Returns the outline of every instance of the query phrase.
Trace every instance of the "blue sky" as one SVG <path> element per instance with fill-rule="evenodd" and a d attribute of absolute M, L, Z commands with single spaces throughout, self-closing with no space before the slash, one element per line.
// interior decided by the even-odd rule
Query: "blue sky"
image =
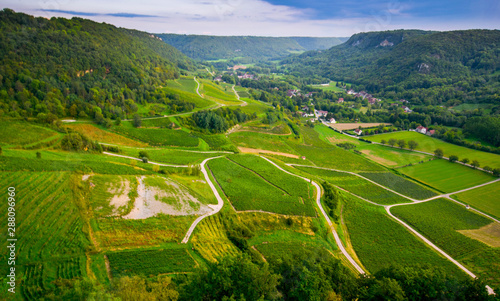
<path fill-rule="evenodd" d="M 155 33 L 172 33 L 228 35 L 291 36 L 349 36 L 358 32 L 400 29 L 449 30 L 482 28 L 489 29 L 500 29 L 500 0 L 478 0 L 474 1 L 454 0 L 421 0 L 417 1 L 395 0 L 350 1 L 324 0 L 170 0 L 143 0 L 139 1 L 123 0 L 88 0 L 84 1 L 70 0 L 2 0 L 2 6 L 30 14 L 49 18 L 54 16 L 70 18 L 76 16 L 113 24 L 117 26 L 137 29 Z"/>

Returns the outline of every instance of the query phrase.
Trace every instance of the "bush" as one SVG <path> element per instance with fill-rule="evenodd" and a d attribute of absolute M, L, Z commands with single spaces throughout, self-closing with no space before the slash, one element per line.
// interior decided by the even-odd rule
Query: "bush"
<path fill-rule="evenodd" d="M 449 157 L 449 161 L 451 162 L 455 162 L 459 160 L 458 156 L 454 155 L 452 155 Z"/>
<path fill-rule="evenodd" d="M 146 157 L 142 157 L 142 162 L 144 163 L 148 163 L 148 158 Z"/>
<path fill-rule="evenodd" d="M 147 158 L 149 159 L 150 157 L 146 151 L 140 151 L 139 154 L 139 158 Z"/>
<path fill-rule="evenodd" d="M 36 156 L 39 160 L 41 157 L 41 152 L 37 151 L 36 154 Z"/>

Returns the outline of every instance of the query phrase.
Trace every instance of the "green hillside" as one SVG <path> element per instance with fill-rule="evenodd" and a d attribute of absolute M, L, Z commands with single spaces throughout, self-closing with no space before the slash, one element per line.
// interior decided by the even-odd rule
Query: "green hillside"
<path fill-rule="evenodd" d="M 172 45 L 191 58 L 199 60 L 211 60 L 230 59 L 240 57 L 246 57 L 254 59 L 264 59 L 288 56 L 293 52 L 301 52 L 310 50 L 327 49 L 331 47 L 342 43 L 346 39 L 342 38 L 292 37 L 266 37 L 244 36 L 219 36 L 197 35 L 155 34 L 166 43 Z"/>

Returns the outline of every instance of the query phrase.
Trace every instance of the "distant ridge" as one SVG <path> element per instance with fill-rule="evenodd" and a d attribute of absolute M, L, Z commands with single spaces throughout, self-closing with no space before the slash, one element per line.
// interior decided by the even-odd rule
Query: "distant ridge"
<path fill-rule="evenodd" d="M 294 53 L 312 50 L 323 50 L 344 42 L 349 38 L 326 37 L 328 38 L 316 37 L 269 37 L 247 36 L 221 36 L 199 35 L 159 34 L 155 34 L 168 44 L 173 46 L 192 59 L 201 60 L 214 60 L 240 58 L 242 57 L 262 60 L 276 58 L 282 58 Z"/>

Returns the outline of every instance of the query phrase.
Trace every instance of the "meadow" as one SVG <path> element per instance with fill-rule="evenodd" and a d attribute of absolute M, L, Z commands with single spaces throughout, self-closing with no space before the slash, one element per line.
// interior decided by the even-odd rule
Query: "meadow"
<path fill-rule="evenodd" d="M 292 154 L 299 155 L 294 149 L 287 145 L 286 139 L 281 136 L 273 135 L 269 135 L 260 133 L 250 132 L 234 132 L 229 135 L 229 139 L 237 146 L 246 147 L 256 149 L 261 149 Z"/>
<path fill-rule="evenodd" d="M 405 203 L 410 201 L 359 177 L 350 174 L 312 167 L 294 166 L 299 170 L 303 171 L 342 188 L 359 196 L 379 204 L 389 205 L 392 204 Z"/>
<path fill-rule="evenodd" d="M 225 158 L 210 160 L 208 165 L 220 186 L 236 210 L 242 211 L 253 210 L 260 210 L 283 214 L 300 215 L 315 216 L 315 212 L 312 200 L 302 198 L 298 195 L 290 194 L 281 187 L 275 185 L 266 180 L 252 171 L 238 165 Z"/>
<path fill-rule="evenodd" d="M 437 267 L 444 269 L 447 273 L 456 275 L 464 279 L 468 277 L 452 263 L 445 259 L 429 248 L 424 243 L 387 215 L 384 208 L 369 204 L 352 196 L 347 196 L 343 206 L 343 216 L 345 224 L 347 228 L 352 245 L 362 263 L 371 273 L 375 273 L 380 270 L 388 267 L 392 265 L 409 266 L 425 265 Z"/>
<path fill-rule="evenodd" d="M 117 277 L 137 275 L 151 276 L 165 273 L 186 272 L 193 271 L 198 265 L 186 248 L 176 246 L 175 248 L 142 250 L 131 250 L 116 252 L 110 252 L 106 254 L 109 260 L 112 276 Z"/>
<path fill-rule="evenodd" d="M 484 243 L 469 237 L 457 231 L 464 230 L 478 229 L 492 223 L 492 221 L 480 215 L 466 209 L 462 206 L 446 199 L 438 199 L 432 201 L 414 205 L 404 206 L 399 206 L 391 208 L 392 213 L 407 222 L 419 232 L 429 239 L 455 259 L 462 262 L 466 260 L 466 265 L 473 272 L 483 277 L 495 285 L 500 284 L 500 270 L 497 265 L 491 263 L 500 261 L 500 250 L 491 248 Z M 487 264 L 471 260 L 471 257 L 480 257 L 484 251 L 495 254 L 495 260 Z"/>
<path fill-rule="evenodd" d="M 150 161 L 168 164 L 181 165 L 192 165 L 201 163 L 204 159 L 221 155 L 225 153 L 201 153 L 174 149 L 162 148 L 149 148 L 145 149 L 127 148 L 120 148 L 120 154 L 133 157 L 139 158 L 139 152 L 144 151 L 148 154 Z"/>
<path fill-rule="evenodd" d="M 361 151 L 361 156 L 385 166 L 393 168 L 403 166 L 410 164 L 415 164 L 425 160 L 428 160 L 431 156 L 407 150 L 403 150 L 396 148 L 390 149 L 384 146 L 364 142 L 339 133 L 323 125 L 316 125 L 315 129 L 319 134 L 320 139 L 334 145 L 341 143 L 350 143 L 356 145 L 356 150 Z"/>
<path fill-rule="evenodd" d="M 437 159 L 428 162 L 398 169 L 398 171 L 407 176 L 417 180 L 436 189 L 447 193 L 457 191 L 494 180 L 495 178 L 491 175 L 487 173 L 464 166 L 460 164 L 454 163 L 441 159 Z"/>
<path fill-rule="evenodd" d="M 496 182 L 491 184 L 478 188 L 457 194 L 453 195 L 456 199 L 462 202 L 480 210 L 499 219 L 500 219 L 500 202 L 498 201 L 500 193 L 500 182 Z"/>
<path fill-rule="evenodd" d="M 398 140 L 402 139 L 406 141 L 413 140 L 418 143 L 416 150 L 432 153 L 438 148 L 442 149 L 445 157 L 449 157 L 451 155 L 455 155 L 459 157 L 459 159 L 468 158 L 471 162 L 474 160 L 478 160 L 481 166 L 489 166 L 493 168 L 500 168 L 500 155 L 480 151 L 448 143 L 438 139 L 412 131 L 408 131 L 404 132 L 397 132 L 363 137 L 366 139 L 371 141 L 380 142 L 383 140 L 387 141 L 392 138 Z"/>
<path fill-rule="evenodd" d="M 421 200 L 429 198 L 438 194 L 416 183 L 394 174 L 390 172 L 385 172 L 383 173 L 359 173 L 360 175 L 378 183 L 388 188 L 405 195 L 410 197 Z"/>

